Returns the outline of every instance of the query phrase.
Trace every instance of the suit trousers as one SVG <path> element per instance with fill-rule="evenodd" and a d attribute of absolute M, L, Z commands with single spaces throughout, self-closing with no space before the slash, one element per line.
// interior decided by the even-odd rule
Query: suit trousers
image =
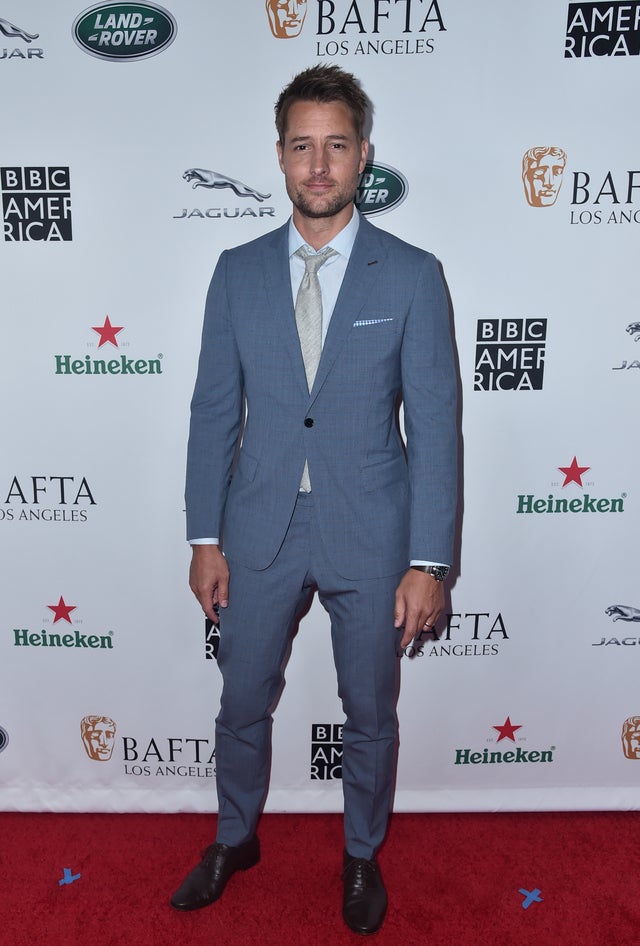
<path fill-rule="evenodd" d="M 372 858 L 384 838 L 394 785 L 397 750 L 397 703 L 399 683 L 399 648 L 401 632 L 393 627 L 395 594 L 401 573 L 371 580 L 348 581 L 337 574 L 327 557 L 315 520 L 313 494 L 300 494 L 284 541 L 273 564 L 261 571 L 252 570 L 230 559 L 229 606 L 221 610 L 218 661 L 223 680 L 220 711 L 216 721 L 216 766 L 219 809 L 217 841 L 230 845 L 241 845 L 253 835 L 267 794 L 270 770 L 272 714 L 283 687 L 285 665 L 294 628 L 315 587 L 331 621 L 331 636 L 339 693 L 346 719 L 343 731 L 343 778 L 345 849 L 354 857 Z"/>

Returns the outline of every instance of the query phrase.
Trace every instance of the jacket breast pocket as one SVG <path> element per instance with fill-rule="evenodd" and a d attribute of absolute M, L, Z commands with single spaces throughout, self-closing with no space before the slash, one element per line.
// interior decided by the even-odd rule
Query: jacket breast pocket
<path fill-rule="evenodd" d="M 397 357 L 402 338 L 402 320 L 376 314 L 366 314 L 360 319 L 354 322 L 349 338 L 348 347 L 350 356 L 354 359 L 354 365 L 366 370 L 373 370 L 387 359 Z"/>

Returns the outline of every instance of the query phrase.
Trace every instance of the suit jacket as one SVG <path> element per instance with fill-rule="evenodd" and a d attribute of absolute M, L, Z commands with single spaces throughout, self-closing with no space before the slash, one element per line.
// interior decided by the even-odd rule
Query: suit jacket
<path fill-rule="evenodd" d="M 308 391 L 294 314 L 288 254 L 288 224 L 243 246 L 221 253 L 207 296 L 198 374 L 191 407 L 186 493 L 188 538 L 220 537 L 226 555 L 255 570 L 268 568 L 282 544 L 296 501 L 304 462 L 307 457 L 322 541 L 335 568 L 346 579 L 375 578 L 403 571 L 412 559 L 451 563 L 456 495 L 456 381 L 445 291 L 435 258 L 362 220 L 328 330 L 313 388 Z M 405 453 L 396 423 L 396 404 L 402 394 L 407 448 Z M 246 421 L 235 468 L 234 463 L 246 400 Z"/>

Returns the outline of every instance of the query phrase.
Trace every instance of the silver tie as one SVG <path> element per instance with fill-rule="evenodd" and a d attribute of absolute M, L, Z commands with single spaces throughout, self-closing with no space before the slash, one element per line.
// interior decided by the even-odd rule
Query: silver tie
<path fill-rule="evenodd" d="M 305 261 L 305 272 L 297 295 L 295 307 L 295 316 L 309 392 L 312 389 L 322 350 L 322 301 L 320 285 L 317 272 L 330 256 L 338 255 L 329 246 L 319 253 L 310 253 L 303 245 L 296 251 L 296 255 Z M 300 489 L 309 493 L 311 489 L 307 460 L 305 462 Z"/>

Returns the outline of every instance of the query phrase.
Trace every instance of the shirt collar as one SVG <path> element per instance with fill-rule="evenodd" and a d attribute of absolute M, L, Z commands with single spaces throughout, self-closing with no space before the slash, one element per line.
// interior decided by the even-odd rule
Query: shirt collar
<path fill-rule="evenodd" d="M 339 254 L 349 259 L 355 241 L 359 226 L 360 221 L 358 212 L 354 206 L 353 214 L 349 222 L 327 245 L 333 249 Z M 301 246 L 308 245 L 295 226 L 291 217 L 289 223 L 288 248 L 290 258 Z"/>

